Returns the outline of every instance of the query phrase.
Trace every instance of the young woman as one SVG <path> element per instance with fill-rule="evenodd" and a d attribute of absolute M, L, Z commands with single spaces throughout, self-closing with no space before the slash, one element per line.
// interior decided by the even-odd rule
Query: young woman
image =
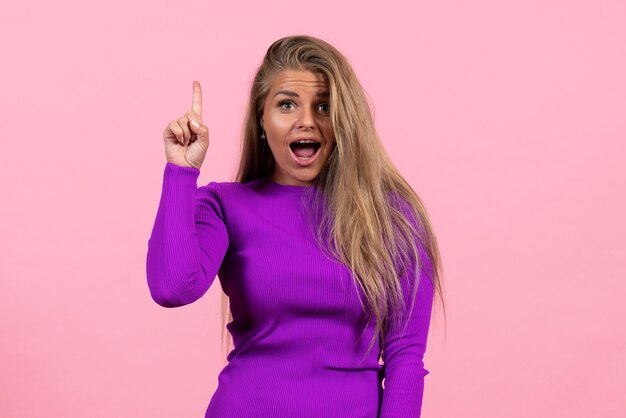
<path fill-rule="evenodd" d="M 166 160 L 162 193 L 147 253 L 147 280 L 152 298 L 163 307 L 175 307 L 192 303 L 205 294 L 217 276 L 230 305 L 231 320 L 226 327 L 235 342 L 206 411 L 206 417 L 298 417 L 420 417 L 426 370 L 423 363 L 435 290 L 441 295 L 441 264 L 436 240 L 423 203 L 390 161 L 377 135 L 365 94 L 346 58 L 327 42 L 310 36 L 292 36 L 277 40 L 269 48 L 252 84 L 244 125 L 243 145 L 236 182 L 213 182 L 197 188 L 197 179 L 209 145 L 208 128 L 202 124 L 202 101 L 200 84 L 194 81 L 192 109 L 168 125 L 164 133 Z"/>

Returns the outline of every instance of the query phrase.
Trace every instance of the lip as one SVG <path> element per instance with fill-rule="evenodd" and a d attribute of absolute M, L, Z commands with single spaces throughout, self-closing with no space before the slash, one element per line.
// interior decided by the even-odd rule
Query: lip
<path fill-rule="evenodd" d="M 297 164 L 302 167 L 306 167 L 312 165 L 317 158 L 321 153 L 322 145 L 320 145 L 320 146 L 314 155 L 308 160 L 302 160 L 297 157 L 293 152 L 289 146 L 288 147 L 290 153 L 292 157 Z M 301 139 L 313 139 L 321 143 L 317 138 L 306 138 L 302 137 L 304 138 L 298 138 L 293 141 L 295 141 Z"/>
<path fill-rule="evenodd" d="M 301 136 L 303 137 L 298 137 L 293 139 L 290 143 L 297 142 L 295 141 L 302 140 L 312 140 L 317 142 L 321 144 L 321 142 L 319 138 L 315 137 L 309 137 Z"/>

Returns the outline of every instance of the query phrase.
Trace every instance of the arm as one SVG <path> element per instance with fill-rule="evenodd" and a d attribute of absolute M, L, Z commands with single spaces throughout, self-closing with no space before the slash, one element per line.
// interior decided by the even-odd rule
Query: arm
<path fill-rule="evenodd" d="M 225 255 L 229 242 L 221 206 L 218 196 L 218 183 L 212 182 L 197 189 L 196 185 L 200 170 L 193 167 L 184 167 L 168 162 L 165 167 L 161 197 L 155 221 L 148 245 L 146 268 L 149 290 L 154 301 L 163 307 L 175 307 L 192 303 L 205 294 L 213 282 Z"/>
<path fill-rule="evenodd" d="M 415 299 L 415 303 L 405 332 L 403 333 L 405 318 L 397 330 L 391 329 L 385 339 L 383 354 L 384 386 L 383 398 L 380 418 L 420 418 L 424 387 L 424 377 L 430 372 L 424 368 L 423 357 L 426 349 L 434 292 L 434 288 L 428 276 L 432 276 L 432 266 L 421 251 L 420 258 L 423 264 L 420 273 L 420 280 Z M 405 301 L 406 313 L 410 312 L 411 295 L 407 279 L 416 271 L 414 267 L 409 270 L 409 274 L 402 277 L 402 285 Z"/>

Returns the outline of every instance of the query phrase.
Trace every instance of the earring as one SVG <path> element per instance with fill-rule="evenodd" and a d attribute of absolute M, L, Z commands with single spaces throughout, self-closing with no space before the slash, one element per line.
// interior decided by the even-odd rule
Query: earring
<path fill-rule="evenodd" d="M 266 137 L 264 129 L 261 135 L 262 148 L 263 148 L 261 152 L 261 160 L 260 162 L 261 170 L 265 170 L 265 157 L 267 144 Z"/>

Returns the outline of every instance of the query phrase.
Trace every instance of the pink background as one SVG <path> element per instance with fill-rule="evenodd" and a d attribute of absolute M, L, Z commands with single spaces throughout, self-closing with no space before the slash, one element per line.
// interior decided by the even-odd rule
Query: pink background
<path fill-rule="evenodd" d="M 158 205 L 165 162 L 162 133 L 167 123 L 183 114 L 191 105 L 192 79 L 200 80 L 204 93 L 204 122 L 210 129 L 211 145 L 198 183 L 233 180 L 242 116 L 249 82 L 267 47 L 279 37 L 302 32 L 328 40 L 348 56 L 375 106 L 376 125 L 393 160 L 426 203 L 438 235 L 444 263 L 448 313 L 446 330 L 440 308 L 435 312 L 425 362 L 428 371 L 422 416 L 455 418 L 626 417 L 625 255 L 626 169 L 626 3 L 617 0 L 384 2 L 370 5 L 354 1 L 285 2 L 113 1 L 96 3 L 63 0 L 52 2 L 11 2 L 3 5 L 1 17 L 0 123 L 3 148 L 0 262 L 0 417 L 202 417 L 221 371 L 219 285 L 191 306 L 168 310 L 151 301 L 145 277 L 147 243 Z"/>

